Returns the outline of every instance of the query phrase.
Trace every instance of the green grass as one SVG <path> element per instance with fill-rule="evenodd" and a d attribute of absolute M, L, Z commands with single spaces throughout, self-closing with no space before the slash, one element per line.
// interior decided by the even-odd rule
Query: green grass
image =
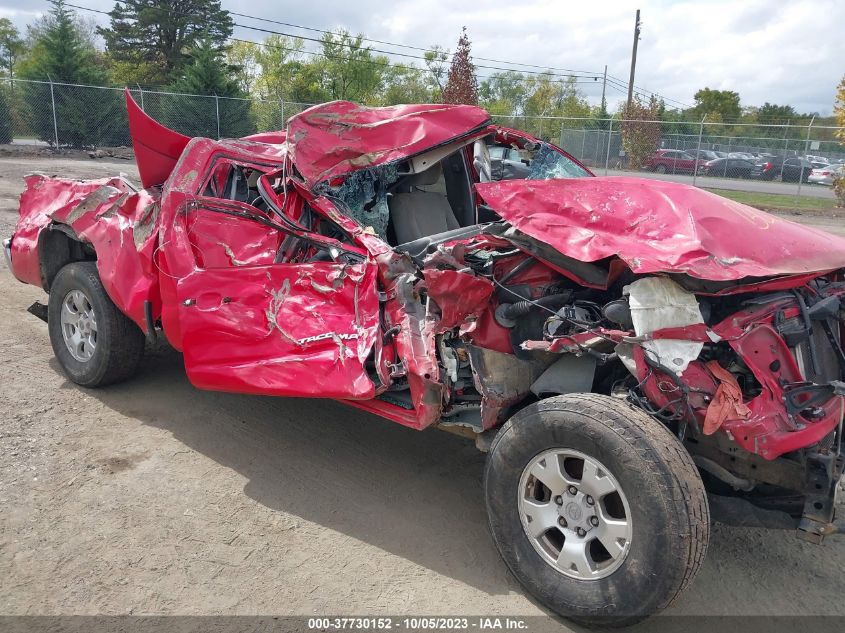
<path fill-rule="evenodd" d="M 782 194 L 778 194 L 709 188 L 705 190 L 738 202 L 764 210 L 787 211 L 833 212 L 838 209 L 836 199 L 830 199 Z"/>

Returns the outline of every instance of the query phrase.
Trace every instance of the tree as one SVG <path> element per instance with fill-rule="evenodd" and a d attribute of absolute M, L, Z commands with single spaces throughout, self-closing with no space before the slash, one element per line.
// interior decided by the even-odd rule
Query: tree
<path fill-rule="evenodd" d="M 661 136 L 661 125 L 657 119 L 659 108 L 659 103 L 653 96 L 647 105 L 642 101 L 639 95 L 635 95 L 629 107 L 622 105 L 621 139 L 623 147 L 629 160 L 629 168 L 639 169 L 648 157 L 654 153 L 658 146 Z"/>
<path fill-rule="evenodd" d="M 427 81 L 432 96 L 432 100 L 436 102 L 441 101 L 446 79 L 448 74 L 448 63 L 449 51 L 444 49 L 438 45 L 433 45 L 431 49 L 424 52 L 424 64 L 428 72 Z"/>
<path fill-rule="evenodd" d="M 184 96 L 170 103 L 167 114 L 169 119 L 177 121 L 176 126 L 189 135 L 213 138 L 221 137 L 236 138 L 255 132 L 255 128 L 251 114 L 249 101 L 233 76 L 233 68 L 225 63 L 222 53 L 212 40 L 199 40 L 187 54 L 191 63 L 186 64 L 181 76 L 171 87 L 172 91 L 185 95 L 204 95 L 200 97 Z"/>
<path fill-rule="evenodd" d="M 349 100 L 364 103 L 374 103 L 378 98 L 383 87 L 389 64 L 388 58 L 384 56 L 374 56 L 369 47 L 363 46 L 363 34 L 353 36 L 344 30 L 337 34 L 327 33 L 322 38 L 322 58 L 318 62 L 322 77 L 322 84 L 329 100 Z"/>
<path fill-rule="evenodd" d="M 464 27 L 458 41 L 457 48 L 452 58 L 452 63 L 449 70 L 447 82 L 442 94 L 443 103 L 478 105 L 478 85 L 474 67 L 471 56 L 471 43 Z"/>
<path fill-rule="evenodd" d="M 53 116 L 44 116 L 44 112 L 55 104 L 55 118 L 60 144 L 79 147 L 109 143 L 125 124 L 120 94 L 116 91 L 83 89 L 67 84 L 108 85 L 108 76 L 103 64 L 81 30 L 74 14 L 65 5 L 64 0 L 53 0 L 51 10 L 37 31 L 30 54 L 20 63 L 19 76 L 24 79 L 57 82 L 51 95 L 51 85 L 43 83 L 25 84 L 23 91 L 32 119 L 31 123 L 41 139 L 55 144 Z"/>
<path fill-rule="evenodd" d="M 489 111 L 494 114 L 523 114 L 526 100 L 529 94 L 528 86 L 525 75 L 516 71 L 495 72 L 490 78 L 483 81 L 479 87 L 479 95 L 480 103 Z"/>
<path fill-rule="evenodd" d="M 791 121 L 795 121 L 800 116 L 796 110 L 791 106 L 787 105 L 777 105 L 766 102 L 756 110 L 753 115 L 757 122 L 764 124 L 786 124 Z"/>
<path fill-rule="evenodd" d="M 385 88 L 382 100 L 385 105 L 390 105 L 408 103 L 425 103 L 433 100 L 430 82 L 426 76 L 427 72 L 423 69 L 412 67 L 389 67 L 385 77 Z"/>
<path fill-rule="evenodd" d="M 6 144 L 11 143 L 13 139 L 12 120 L 12 113 L 9 104 L 9 100 L 7 96 L 7 89 L 5 85 L 0 85 L 0 144 Z"/>
<path fill-rule="evenodd" d="M 738 120 L 742 114 L 739 94 L 735 92 L 726 90 L 714 90 L 709 88 L 705 88 L 698 91 L 694 94 L 695 105 L 693 109 L 693 113 L 696 119 L 700 119 L 707 114 L 709 120 L 713 114 L 718 113 L 723 121 L 730 122 Z"/>
<path fill-rule="evenodd" d="M 837 88 L 834 106 L 834 115 L 839 128 L 836 134 L 840 141 L 845 145 L 845 77 L 843 77 Z M 839 176 L 834 181 L 834 191 L 838 198 L 840 206 L 845 206 L 845 176 Z"/>
<path fill-rule="evenodd" d="M 105 40 L 107 52 L 114 61 L 136 67 L 139 73 L 138 81 L 153 83 L 163 83 L 177 78 L 181 70 L 190 60 L 190 53 L 200 40 L 205 40 L 215 50 L 222 51 L 233 30 L 233 23 L 228 11 L 222 9 L 220 0 L 181 0 L 177 3 L 170 0 L 120 0 L 109 14 L 111 19 L 109 28 L 98 28 L 98 32 Z"/>
<path fill-rule="evenodd" d="M 24 42 L 21 38 L 17 29 L 8 18 L 0 18 L 0 70 L 4 71 L 9 78 L 14 77 L 15 64 L 17 60 L 23 52 L 25 48 Z"/>

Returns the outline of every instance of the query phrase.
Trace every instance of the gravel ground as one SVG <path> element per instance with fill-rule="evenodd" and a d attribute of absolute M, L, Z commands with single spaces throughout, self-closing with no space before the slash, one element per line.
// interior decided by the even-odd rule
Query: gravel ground
<path fill-rule="evenodd" d="M 483 459 L 470 442 L 436 431 L 419 433 L 330 401 L 251 397 L 197 391 L 185 379 L 180 355 L 164 345 L 150 349 L 136 380 L 101 390 L 85 390 L 68 383 L 53 357 L 44 324 L 24 310 L 44 293 L 13 280 L 2 264 L 0 278 L 0 482 L 0 614 L 445 614 L 543 614 L 504 568 L 488 535 L 480 490 Z M 820 546 L 807 545 L 786 532 L 715 525 L 704 571 L 669 613 L 675 615 L 845 615 L 841 589 L 845 581 L 845 538 L 830 538 Z M 124 171 L 136 176 L 132 163 L 84 160 L 0 158 L 0 235 L 8 235 L 15 223 L 22 174 L 37 171 L 83 177 L 105 176 Z M 813 224 L 842 232 L 836 220 L 813 217 Z M 648 630 L 660 630 L 662 620 L 657 618 Z"/>

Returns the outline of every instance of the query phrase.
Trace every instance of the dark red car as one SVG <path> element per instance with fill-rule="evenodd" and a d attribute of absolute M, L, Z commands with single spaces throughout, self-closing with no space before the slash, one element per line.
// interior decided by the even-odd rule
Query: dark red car
<path fill-rule="evenodd" d="M 706 162 L 705 160 L 697 159 L 691 155 L 681 150 L 674 150 L 662 149 L 656 151 L 643 165 L 645 169 L 659 173 L 684 174 L 694 174 L 698 168 Z"/>
<path fill-rule="evenodd" d="M 187 376 L 197 388 L 279 396 L 332 398 L 417 430 L 439 428 L 472 438 L 488 455 L 483 482 L 490 529 L 503 559 L 522 584 L 546 606 L 579 622 L 629 624 L 665 608 L 692 582 L 704 559 L 710 529 L 709 489 L 715 510 L 727 506 L 744 522 L 790 524 L 801 538 L 815 543 L 840 529 L 845 355 L 842 349 L 845 241 L 686 185 L 649 179 L 592 177 L 558 148 L 518 132 L 496 128 L 480 107 L 439 104 L 367 108 L 343 101 L 317 106 L 291 118 L 285 130 L 237 140 L 187 139 L 149 119 L 130 99 L 130 124 L 143 190 L 122 178 L 82 181 L 36 175 L 27 177 L 17 228 L 5 247 L 14 276 L 49 292 L 48 304 L 30 309 L 44 316 L 55 355 L 72 382 L 95 388 L 131 377 L 149 339 L 163 336 L 183 354 Z M 489 149 L 497 145 L 527 152 L 528 179 L 493 181 Z"/>

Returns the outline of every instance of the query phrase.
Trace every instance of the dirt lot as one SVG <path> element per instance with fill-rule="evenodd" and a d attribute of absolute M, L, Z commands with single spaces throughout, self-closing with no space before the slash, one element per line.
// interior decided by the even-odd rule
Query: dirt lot
<path fill-rule="evenodd" d="M 239 396 L 196 391 L 185 378 L 179 354 L 163 346 L 150 350 L 138 377 L 126 384 L 101 390 L 83 390 L 67 382 L 52 356 L 45 325 L 24 310 L 44 293 L 15 281 L 1 265 L 0 280 L 0 486 L 0 613 L 9 614 L 538 614 L 542 612 L 507 573 L 488 536 L 480 491 L 483 458 L 469 442 L 438 431 L 418 433 L 332 402 Z M 805 544 L 786 532 L 715 526 L 705 569 L 671 614 L 845 614 L 841 591 L 845 579 L 845 538 L 830 538 L 821 547 Z M 14 224 L 22 174 L 35 171 L 88 177 L 135 171 L 132 163 L 85 160 L 0 158 L 0 235 L 7 236 Z M 845 233 L 836 221 L 813 217 L 813 223 Z"/>

